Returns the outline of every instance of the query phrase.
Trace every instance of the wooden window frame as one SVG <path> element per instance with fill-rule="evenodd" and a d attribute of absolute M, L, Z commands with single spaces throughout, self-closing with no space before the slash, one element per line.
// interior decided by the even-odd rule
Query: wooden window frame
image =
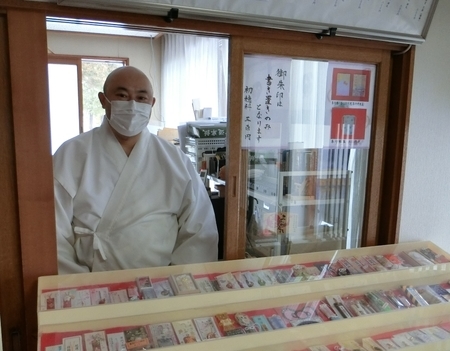
<path fill-rule="evenodd" d="M 120 57 L 115 58 L 111 57 L 97 56 L 73 55 L 68 55 L 48 53 L 48 63 L 59 64 L 64 64 L 73 65 L 77 66 L 77 74 L 78 102 L 78 106 L 79 114 L 78 118 L 79 128 L 79 133 L 84 133 L 83 108 L 83 103 L 82 74 L 82 60 L 115 61 L 121 61 L 125 65 L 129 65 L 129 59 Z"/>

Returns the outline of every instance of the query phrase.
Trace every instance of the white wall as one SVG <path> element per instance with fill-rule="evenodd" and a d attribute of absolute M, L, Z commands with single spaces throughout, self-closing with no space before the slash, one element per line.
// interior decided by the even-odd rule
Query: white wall
<path fill-rule="evenodd" d="M 409 132 L 406 160 L 406 165 L 399 233 L 401 242 L 416 240 L 430 240 L 445 250 L 450 252 L 450 32 L 449 28 L 450 16 L 450 0 L 440 0 L 438 5 L 427 36 L 425 43 L 417 46 L 416 51 Z"/>
<path fill-rule="evenodd" d="M 158 100 L 160 96 L 160 85 L 161 77 L 160 73 L 161 51 L 161 44 L 159 39 L 154 39 L 135 37 L 114 36 L 48 31 L 47 36 L 48 49 L 55 54 L 98 56 L 113 58 L 118 57 L 125 58 L 129 58 L 129 64 L 138 68 L 148 75 L 153 84 L 154 92 L 157 101 L 152 111 L 152 116 L 149 125 L 162 126 L 159 122 L 160 118 L 160 106 Z"/>

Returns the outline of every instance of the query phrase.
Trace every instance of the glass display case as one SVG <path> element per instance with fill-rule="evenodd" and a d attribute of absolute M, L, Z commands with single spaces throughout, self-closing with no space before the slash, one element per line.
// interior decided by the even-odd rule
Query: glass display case
<path fill-rule="evenodd" d="M 401 244 L 303 254 L 154 268 L 43 277 L 39 278 L 38 295 L 38 351 L 63 350 L 137 351 L 163 347 L 168 350 L 332 350 L 353 343 L 363 350 L 362 343 L 375 345 L 372 350 L 385 350 L 390 342 L 398 348 L 407 345 L 422 350 L 447 350 L 450 345 L 450 286 L 449 281 L 450 255 L 430 242 L 414 242 Z"/>

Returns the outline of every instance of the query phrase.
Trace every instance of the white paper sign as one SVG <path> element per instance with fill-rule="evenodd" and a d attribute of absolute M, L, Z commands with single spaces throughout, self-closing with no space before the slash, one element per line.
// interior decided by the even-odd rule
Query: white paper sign
<path fill-rule="evenodd" d="M 281 148 L 288 141 L 289 131 L 289 102 L 291 58 L 282 58 L 256 57 L 250 56 L 244 58 L 244 71 L 242 144 L 243 148 L 267 147 L 274 148 Z"/>

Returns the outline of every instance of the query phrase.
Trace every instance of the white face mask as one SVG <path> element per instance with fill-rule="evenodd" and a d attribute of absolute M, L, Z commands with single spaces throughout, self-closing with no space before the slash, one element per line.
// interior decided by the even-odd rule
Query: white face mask
<path fill-rule="evenodd" d="M 111 113 L 109 123 L 119 134 L 130 137 L 141 133 L 147 125 L 148 125 L 152 109 L 152 105 L 144 103 L 137 102 L 133 100 L 126 101 L 118 100 L 109 101 L 105 96 L 106 100 L 111 104 Z"/>

